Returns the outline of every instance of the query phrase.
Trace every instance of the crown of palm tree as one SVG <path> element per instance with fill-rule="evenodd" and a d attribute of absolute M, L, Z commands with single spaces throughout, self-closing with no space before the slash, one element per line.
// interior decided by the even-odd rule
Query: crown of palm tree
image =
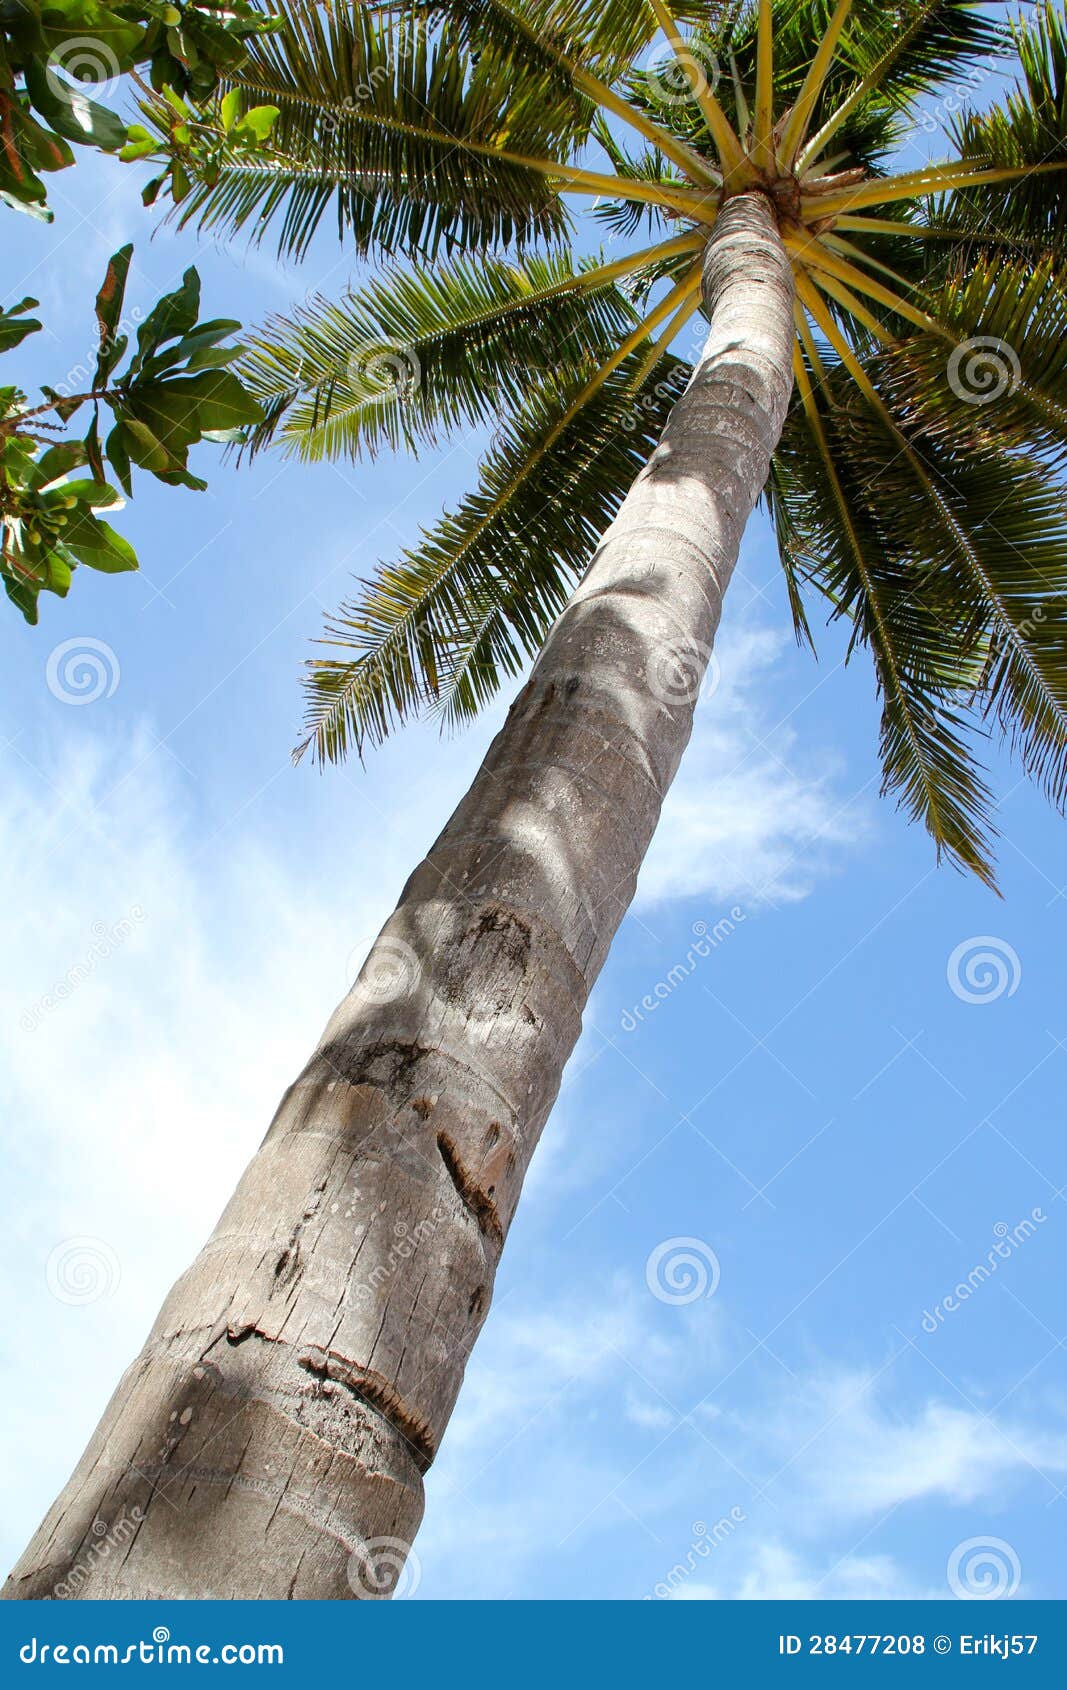
<path fill-rule="evenodd" d="M 799 638 L 810 639 L 806 607 L 822 598 L 873 656 L 881 702 L 884 782 L 952 858 L 990 880 L 991 796 L 975 755 L 974 738 L 1000 728 L 1057 803 L 1067 794 L 1067 511 L 1056 475 L 1067 446 L 1067 292 L 1059 242 L 1066 209 L 1045 174 L 1067 164 L 1067 28 L 1061 7 L 1042 6 L 1023 19 L 965 0 L 752 0 L 722 6 L 699 0 L 416 0 L 323 6 L 297 0 L 233 79 L 249 101 L 281 107 L 269 155 L 198 184 L 181 211 L 213 227 L 279 228 L 281 249 L 300 256 L 331 207 L 343 238 L 389 267 L 366 287 L 270 321 L 248 349 L 242 374 L 268 413 L 250 447 L 274 438 L 307 459 L 427 446 L 458 427 L 492 431 L 477 487 L 418 544 L 359 588 L 326 627 L 333 654 L 309 665 L 307 743 L 329 761 L 426 709 L 453 723 L 471 716 L 535 653 L 684 386 L 691 367 L 671 349 L 701 304 L 702 252 L 725 197 L 755 189 L 773 202 L 796 281 L 795 401 L 766 487 Z M 621 256 L 577 253 L 568 203 L 588 206 Z M 951 158 L 927 163 L 926 142 L 947 112 Z"/>

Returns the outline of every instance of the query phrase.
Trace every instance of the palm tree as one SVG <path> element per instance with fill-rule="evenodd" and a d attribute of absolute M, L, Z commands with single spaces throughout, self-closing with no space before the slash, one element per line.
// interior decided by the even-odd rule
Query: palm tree
<path fill-rule="evenodd" d="M 458 424 L 495 431 L 476 492 L 341 610 L 329 629 L 337 652 L 310 669 L 308 740 L 324 760 L 379 738 L 416 709 L 461 721 L 538 655 L 471 789 L 419 868 L 196 1262 L 175 1288 L 79 1466 L 10 1579 L 9 1595 L 347 1597 L 388 1595 L 422 1516 L 422 1482 L 452 1410 L 526 1170 L 684 748 L 742 531 L 762 492 L 773 517 L 799 636 L 819 596 L 871 654 L 882 701 L 884 782 L 954 862 L 991 880 L 989 794 L 973 751 L 974 734 L 1001 730 L 1056 800 L 1067 784 L 1067 518 L 1056 473 L 1067 445 L 1067 298 L 1058 244 L 1064 211 L 1043 176 L 1067 162 L 1067 24 L 1049 7 L 1009 31 L 1018 81 L 998 102 L 953 116 L 948 160 L 897 163 L 940 95 L 982 76 L 1006 40 L 986 8 L 958 0 L 766 0 L 738 5 L 652 0 L 442 0 L 320 7 L 299 0 L 233 79 L 246 101 L 279 106 L 274 156 L 200 181 L 181 208 L 214 229 L 280 226 L 282 247 L 299 255 L 330 208 L 358 252 L 392 261 L 366 288 L 268 326 L 244 363 L 273 435 L 306 457 L 424 445 Z M 626 257 L 573 252 L 570 197 L 589 206 Z M 134 1521 L 119 1553 L 93 1557 L 94 1522 Z M 671 349 L 698 312 L 708 336 L 691 368 Z"/>

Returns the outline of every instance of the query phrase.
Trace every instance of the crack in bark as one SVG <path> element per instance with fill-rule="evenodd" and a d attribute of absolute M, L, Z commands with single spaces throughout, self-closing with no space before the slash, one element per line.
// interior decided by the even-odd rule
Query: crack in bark
<path fill-rule="evenodd" d="M 428 1469 L 436 1455 L 436 1445 L 428 1424 L 410 1410 L 393 1385 L 381 1375 L 331 1351 L 314 1346 L 308 1346 L 296 1353 L 297 1365 L 323 1385 L 339 1385 L 363 1406 L 369 1408 L 388 1424 L 404 1441 L 420 1474 Z M 267 1333 L 252 1323 L 227 1329 L 227 1341 L 233 1348 L 253 1337 L 271 1346 L 281 1344 L 288 1348 L 287 1341 Z"/>
<path fill-rule="evenodd" d="M 314 1190 L 312 1197 L 301 1218 L 292 1229 L 288 1242 L 277 1261 L 273 1271 L 276 1288 L 285 1288 L 302 1273 L 301 1238 L 307 1223 L 315 1217 L 321 1205 L 328 1181 L 324 1179 Z"/>
<path fill-rule="evenodd" d="M 298 1365 L 315 1378 L 340 1385 L 359 1401 L 376 1412 L 404 1439 L 420 1472 L 426 1472 L 435 1457 L 436 1447 L 428 1424 L 411 1411 L 395 1388 L 381 1375 L 328 1351 L 312 1347 L 297 1354 Z"/>
<path fill-rule="evenodd" d="M 492 1191 L 483 1191 L 463 1166 L 456 1145 L 446 1132 L 441 1131 L 437 1136 L 437 1145 L 446 1169 L 461 1200 L 477 1222 L 479 1229 L 499 1247 L 503 1244 L 503 1230 L 498 1211 L 492 1200 Z"/>

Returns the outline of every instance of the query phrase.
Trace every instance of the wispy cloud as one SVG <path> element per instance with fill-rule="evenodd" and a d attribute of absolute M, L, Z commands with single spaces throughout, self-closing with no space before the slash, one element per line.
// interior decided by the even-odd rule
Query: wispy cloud
<path fill-rule="evenodd" d="M 705 895 L 722 900 L 785 902 L 803 898 L 841 858 L 841 853 L 862 843 L 871 832 L 871 805 L 866 795 L 852 792 L 845 783 L 843 765 L 830 749 L 805 743 L 796 727 L 774 707 L 774 677 L 790 641 L 786 632 L 742 621 L 725 629 L 718 641 L 711 678 L 697 709 L 694 732 L 678 778 L 665 803 L 661 824 L 639 880 L 638 902 L 650 905 L 671 897 Z"/>
<path fill-rule="evenodd" d="M 779 1541 L 760 1545 L 744 1566 L 730 1569 L 721 1581 L 696 1579 L 679 1582 L 671 1592 L 672 1600 L 891 1600 L 944 1598 L 945 1589 L 918 1587 L 891 1557 L 850 1555 L 834 1564 L 831 1557 L 822 1563 L 805 1558 Z"/>

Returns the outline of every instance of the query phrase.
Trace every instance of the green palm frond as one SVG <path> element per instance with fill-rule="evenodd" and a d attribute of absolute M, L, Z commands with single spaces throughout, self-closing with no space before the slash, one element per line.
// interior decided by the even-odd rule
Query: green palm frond
<path fill-rule="evenodd" d="M 1043 784 L 1049 797 L 1061 807 L 1067 788 L 1067 510 L 1060 490 L 1034 467 L 996 450 L 969 449 L 948 453 L 924 439 L 902 451 L 900 433 L 874 428 L 867 435 L 862 467 L 877 484 L 877 498 L 893 531 L 905 536 L 907 515 L 912 528 L 895 553 L 935 589 L 944 607 L 942 617 L 969 630 L 986 662 L 973 690 L 974 708 L 997 721 L 1019 753 L 1028 773 Z"/>
<path fill-rule="evenodd" d="M 972 752 L 973 725 L 967 721 L 967 704 L 983 668 L 977 640 L 936 585 L 900 555 L 901 532 L 892 525 L 896 513 L 871 494 L 870 467 L 860 448 L 865 434 L 881 447 L 885 437 L 853 403 L 855 392 L 839 380 L 831 403 L 831 379 L 821 362 L 811 367 L 798 356 L 797 375 L 803 402 L 792 411 L 774 461 L 770 506 L 783 556 L 794 579 L 823 592 L 836 616 L 845 616 L 853 626 L 852 642 L 870 649 L 883 705 L 880 748 L 884 791 L 893 794 L 912 818 L 924 822 L 940 851 L 993 884 L 990 830 L 992 799 Z"/>
<path fill-rule="evenodd" d="M 562 382 L 543 379 L 527 396 L 523 410 L 502 427 L 482 467 L 478 488 L 394 565 L 382 569 L 328 625 L 327 640 L 347 655 L 315 661 L 308 667 L 306 741 L 325 762 L 385 737 L 397 723 L 429 706 L 451 723 L 473 716 L 536 651 L 665 423 L 673 399 L 688 377 L 688 367 L 665 355 L 639 382 L 643 354 L 636 350 L 575 410 L 582 388 L 580 378 Z"/>
<path fill-rule="evenodd" d="M 1018 56 L 1018 76 L 1014 87 L 1004 100 L 984 110 L 964 112 L 953 123 L 953 135 L 961 155 L 1015 168 L 1067 162 L 1067 21 L 1061 8 L 1040 4 L 1031 15 L 1012 21 L 1012 37 Z M 944 212 L 963 234 L 993 230 L 1004 242 L 1037 238 L 1046 244 L 1061 243 L 1067 228 L 1067 201 L 1062 191 L 1051 190 L 1036 174 L 1011 188 L 995 185 L 955 193 Z"/>
<path fill-rule="evenodd" d="M 569 81 L 582 71 L 612 85 L 656 36 L 659 27 L 649 0 L 411 0 L 413 9 L 460 23 L 469 46 L 513 53 L 517 64 L 524 68 L 558 67 Z M 679 22 L 688 23 L 705 17 L 708 6 L 700 0 L 682 0 L 671 9 Z"/>
<path fill-rule="evenodd" d="M 951 333 L 952 340 L 920 333 L 903 341 L 882 357 L 878 379 L 897 416 L 906 417 L 913 431 L 936 444 L 960 451 L 991 441 L 1005 450 L 1037 450 L 1057 465 L 1067 459 L 1067 273 L 1052 261 L 995 263 L 982 258 L 962 277 L 954 278 L 925 296 L 932 314 Z"/>
<path fill-rule="evenodd" d="M 1010 448 L 1010 429 L 987 428 L 926 429 L 912 395 L 921 391 L 914 366 L 902 381 L 898 358 L 915 356 L 913 342 L 904 352 L 880 351 L 867 363 L 858 382 L 841 366 L 824 380 L 832 414 L 821 426 L 834 434 L 833 471 L 853 484 L 848 499 L 851 528 L 876 535 L 879 565 L 889 564 L 892 580 L 909 588 L 878 620 L 878 635 L 894 628 L 904 636 L 900 675 L 917 662 L 926 687 L 950 714 L 956 755 L 963 751 L 961 731 L 968 716 L 996 720 L 1027 768 L 1061 808 L 1067 793 L 1067 502 L 1042 465 Z M 870 587 L 850 597 L 839 577 L 808 565 L 804 580 L 822 588 L 838 613 L 850 610 L 857 627 L 871 628 Z M 779 536 L 796 574 L 800 555 L 809 558 L 817 544 L 783 493 Z M 958 859 L 972 867 L 989 859 L 980 829 L 963 850 L 957 842 L 943 841 Z M 949 384 L 945 343 L 926 342 L 930 356 L 938 344 L 940 370 L 925 369 L 927 381 Z M 969 404 L 964 375 L 953 372 L 957 405 Z M 939 812 L 931 809 L 930 830 L 939 835 Z M 889 785 L 899 780 L 888 760 L 885 766 Z M 924 626 L 929 649 L 917 644 Z"/>
<path fill-rule="evenodd" d="M 969 86 L 969 78 L 981 81 L 1004 44 L 1003 24 L 975 0 L 907 0 L 906 4 L 889 7 L 865 0 L 852 11 L 837 65 L 824 88 L 809 148 L 810 159 L 819 151 L 847 146 L 858 159 L 863 143 L 878 145 L 879 126 L 889 122 L 887 135 L 892 145 L 915 120 L 920 101 L 940 84 Z M 803 6 L 794 14 L 794 26 L 802 35 L 794 50 L 803 63 Z"/>
<path fill-rule="evenodd" d="M 250 344 L 241 362 L 242 377 L 263 406 L 268 420 L 249 436 L 254 451 L 278 432 L 287 449 L 312 460 L 433 444 L 458 425 L 491 424 L 502 411 L 516 408 L 541 373 L 581 369 L 606 359 L 637 320 L 637 310 L 617 284 L 659 259 L 659 268 L 692 261 L 697 242 L 682 236 L 640 255 L 608 264 L 592 258 L 577 264 L 566 251 L 513 263 L 493 258 L 396 271 L 335 303 L 315 299 L 289 318 L 274 317 Z"/>
<path fill-rule="evenodd" d="M 654 37 L 658 27 L 653 7 L 645 0 L 607 0 L 603 5 L 581 0 L 465 0 L 412 0 L 413 10 L 438 20 L 445 19 L 457 28 L 457 37 L 474 54 L 491 53 L 515 78 L 547 78 L 555 96 L 565 102 L 577 99 L 581 116 L 574 138 L 597 105 L 654 140 L 689 174 L 695 162 L 698 180 L 706 174 L 695 151 L 688 155 L 668 124 L 655 131 L 612 87 Z M 682 0 L 674 15 L 683 21 L 701 17 L 706 8 L 697 0 Z"/>
<path fill-rule="evenodd" d="M 252 223 L 257 240 L 280 218 L 279 249 L 299 258 L 331 207 L 340 232 L 357 250 L 432 255 L 440 245 L 480 248 L 562 236 L 568 225 L 556 192 L 546 176 L 494 155 L 505 132 L 511 153 L 542 156 L 563 138 L 566 148 L 593 113 L 588 101 L 579 113 L 574 98 L 553 99 L 542 77 L 517 86 L 506 64 L 486 53 L 472 58 L 448 32 L 414 18 L 400 32 L 360 5 L 323 8 L 309 0 L 297 0 L 283 8 L 283 28 L 257 41 L 231 81 L 253 103 L 268 101 L 281 110 L 263 160 L 224 163 L 215 180 L 199 182 L 182 205 L 182 220 L 233 233 Z"/>

